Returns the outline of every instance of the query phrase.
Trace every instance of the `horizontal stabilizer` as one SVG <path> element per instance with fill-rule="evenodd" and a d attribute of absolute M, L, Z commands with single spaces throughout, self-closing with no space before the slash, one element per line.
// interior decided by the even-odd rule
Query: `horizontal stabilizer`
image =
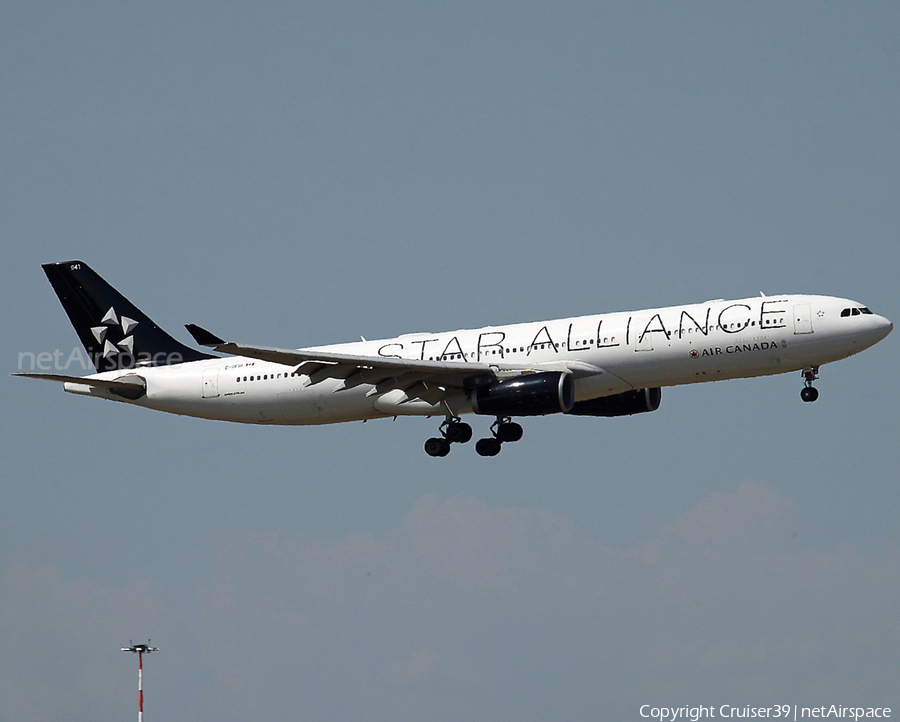
<path fill-rule="evenodd" d="M 41 379 L 106 389 L 115 395 L 134 400 L 143 397 L 146 392 L 146 383 L 141 377 L 133 376 L 126 380 L 108 380 L 57 374 L 27 373 L 15 373 L 11 375 L 24 377 Z"/>

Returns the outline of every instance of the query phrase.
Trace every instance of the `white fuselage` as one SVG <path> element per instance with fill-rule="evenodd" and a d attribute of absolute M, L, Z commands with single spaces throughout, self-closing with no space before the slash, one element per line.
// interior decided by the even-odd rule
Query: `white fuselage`
<path fill-rule="evenodd" d="M 721 301 L 631 312 L 613 313 L 430 334 L 410 334 L 391 339 L 317 347 L 313 349 L 364 356 L 466 364 L 475 362 L 496 367 L 498 374 L 519 368 L 575 371 L 576 401 L 640 389 L 791 372 L 836 361 L 862 351 L 887 336 L 893 325 L 852 300 L 824 296 L 788 295 Z M 346 389 L 340 378 L 318 380 L 289 366 L 235 356 L 129 371 L 146 380 L 146 397 L 126 403 L 184 415 L 246 423 L 277 424 L 319 424 L 405 415 L 445 415 L 444 406 L 406 398 L 400 389 L 386 390 L 365 382 Z M 67 382 L 65 390 L 123 401 L 101 388 Z M 470 413 L 473 408 L 463 393 L 451 401 L 454 413 Z M 124 374 L 120 371 L 97 374 L 92 378 L 113 379 Z"/>

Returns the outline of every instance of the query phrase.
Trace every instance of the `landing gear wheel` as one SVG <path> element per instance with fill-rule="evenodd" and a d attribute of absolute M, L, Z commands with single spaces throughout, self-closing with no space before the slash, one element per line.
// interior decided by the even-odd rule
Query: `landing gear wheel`
<path fill-rule="evenodd" d="M 510 422 L 504 422 L 499 424 L 496 431 L 496 438 L 501 442 L 515 442 L 520 440 L 523 435 L 523 427 L 517 423 L 509 421 Z"/>
<path fill-rule="evenodd" d="M 457 416 L 448 416 L 439 428 L 442 437 L 432 437 L 426 441 L 424 447 L 427 454 L 433 457 L 444 457 L 449 453 L 452 443 L 465 443 L 471 440 L 473 433 L 471 426 L 463 422 Z"/>
<path fill-rule="evenodd" d="M 468 424 L 464 422 L 452 422 L 447 427 L 444 433 L 446 440 L 451 443 L 466 443 L 471 440 L 473 433 L 472 427 Z"/>
<path fill-rule="evenodd" d="M 813 385 L 814 381 L 818 379 L 818 366 L 807 367 L 802 370 L 802 374 L 805 386 L 800 393 L 801 399 L 805 402 L 814 402 L 818 398 L 819 392 Z"/>
<path fill-rule="evenodd" d="M 476 444 L 476 451 L 479 455 L 489 457 L 495 456 L 501 451 L 501 442 L 496 438 L 481 438 Z"/>
<path fill-rule="evenodd" d="M 436 457 L 444 457 L 450 452 L 450 444 L 445 438 L 432 437 L 425 442 L 424 449 L 429 456 Z"/>

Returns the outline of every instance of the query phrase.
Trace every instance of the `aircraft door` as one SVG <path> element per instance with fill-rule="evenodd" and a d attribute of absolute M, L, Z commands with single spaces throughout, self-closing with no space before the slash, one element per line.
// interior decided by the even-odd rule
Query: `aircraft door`
<path fill-rule="evenodd" d="M 213 369 L 204 370 L 202 376 L 202 398 L 215 398 L 219 396 L 218 385 L 218 368 L 211 368 Z"/>
<path fill-rule="evenodd" d="M 795 335 L 813 333 L 811 322 L 811 317 L 810 304 L 798 304 L 794 306 L 794 331 Z"/>

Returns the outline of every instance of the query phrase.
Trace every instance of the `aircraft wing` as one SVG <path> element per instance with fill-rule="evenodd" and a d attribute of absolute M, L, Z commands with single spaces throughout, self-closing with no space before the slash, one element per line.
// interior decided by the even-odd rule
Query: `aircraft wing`
<path fill-rule="evenodd" d="M 592 364 L 572 360 L 531 364 L 490 363 L 464 361 L 442 362 L 389 357 L 356 355 L 310 349 L 290 350 L 231 342 L 227 342 L 202 328 L 193 324 L 185 326 L 198 343 L 223 353 L 252 358 L 293 367 L 301 373 L 308 376 L 310 386 L 328 379 L 342 379 L 335 392 L 355 387 L 361 384 L 372 384 L 377 388 L 371 393 L 383 393 L 395 389 L 403 390 L 413 397 L 437 404 L 449 390 L 468 389 L 491 384 L 497 381 L 529 374 L 552 371 L 570 373 L 577 378 L 593 377 L 603 386 L 603 395 L 632 387 L 614 375 Z"/>
<path fill-rule="evenodd" d="M 389 379 L 403 377 L 404 383 L 412 380 L 421 381 L 427 379 L 433 383 L 462 388 L 477 386 L 497 380 L 500 367 L 483 363 L 462 361 L 453 362 L 428 361 L 389 357 L 358 355 L 305 349 L 290 350 L 224 341 L 198 326 L 191 324 L 185 326 L 198 343 L 223 353 L 262 360 L 294 367 L 302 373 L 310 376 L 312 384 L 328 378 L 346 379 L 356 383 L 345 384 L 345 389 L 361 383 L 380 384 Z"/>
<path fill-rule="evenodd" d="M 252 358 L 295 367 L 303 373 L 314 376 L 314 382 L 326 378 L 345 378 L 362 371 L 367 378 L 364 383 L 375 383 L 380 375 L 382 380 L 403 374 L 410 374 L 448 385 L 469 388 L 504 378 L 546 371 L 564 371 L 579 377 L 605 373 L 603 369 L 588 363 L 573 361 L 530 364 L 491 363 L 464 361 L 430 361 L 392 357 L 358 355 L 310 349 L 284 349 L 225 341 L 199 326 L 189 324 L 185 326 L 198 343 L 223 353 Z"/>

